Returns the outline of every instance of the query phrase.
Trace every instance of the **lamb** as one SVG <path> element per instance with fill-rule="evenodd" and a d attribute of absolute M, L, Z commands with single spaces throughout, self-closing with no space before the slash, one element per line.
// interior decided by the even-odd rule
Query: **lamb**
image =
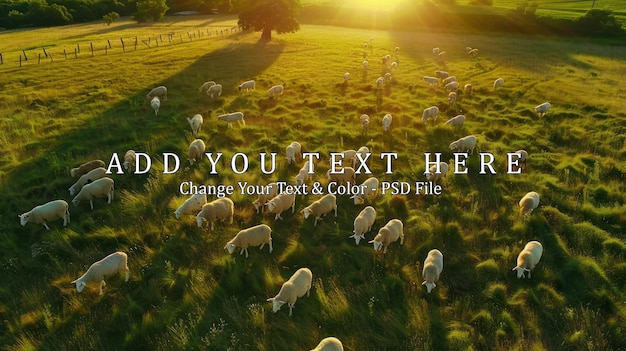
<path fill-rule="evenodd" d="M 471 57 L 473 57 L 477 56 L 478 52 L 478 49 L 474 48 L 470 50 L 466 53 Z"/>
<path fill-rule="evenodd" d="M 82 164 L 78 167 L 70 169 L 70 173 L 71 177 L 79 177 L 92 170 L 96 168 L 102 167 L 106 167 L 104 161 L 97 159 L 98 160 L 93 160 L 86 162 Z"/>
<path fill-rule="evenodd" d="M 239 85 L 238 89 L 240 92 L 243 91 L 255 90 L 255 81 L 253 80 L 248 80 Z"/>
<path fill-rule="evenodd" d="M 446 125 L 462 127 L 463 125 L 465 120 L 465 116 L 463 115 L 458 115 L 456 116 L 451 118 L 444 123 Z"/>
<path fill-rule="evenodd" d="M 205 148 L 205 143 L 200 139 L 195 139 L 194 141 L 190 143 L 188 150 L 188 160 L 190 164 L 191 165 L 192 165 L 197 161 L 201 159 L 203 154 L 204 154 Z"/>
<path fill-rule="evenodd" d="M 273 304 L 273 312 L 276 313 L 286 302 L 290 308 L 289 316 L 292 316 L 292 310 L 298 298 L 304 296 L 305 292 L 309 297 L 312 284 L 312 272 L 307 268 L 300 268 L 282 285 L 280 290 L 276 296 L 272 298 L 268 298 L 267 301 L 271 301 Z"/>
<path fill-rule="evenodd" d="M 438 70 L 436 71 L 435 72 L 435 77 L 436 77 L 443 80 L 449 77 L 449 73 L 445 71 L 442 71 Z"/>
<path fill-rule="evenodd" d="M 301 212 L 304 215 L 305 221 L 312 213 L 315 217 L 314 226 L 316 226 L 318 220 L 320 220 L 325 214 L 329 213 L 334 210 L 335 214 L 335 217 L 337 217 L 337 209 L 336 196 L 332 194 L 326 194 L 321 198 L 317 200 L 310 205 L 304 208 Z"/>
<path fill-rule="evenodd" d="M 440 179 L 446 176 L 448 169 L 448 164 L 444 162 L 440 162 L 439 165 L 439 173 L 435 172 L 437 171 L 437 165 L 432 165 L 426 173 L 425 171 L 426 179 L 429 181 L 435 182 Z"/>
<path fill-rule="evenodd" d="M 543 117 L 547 112 L 551 105 L 549 102 L 545 102 L 541 104 L 536 106 L 534 109 L 535 113 L 536 112 L 539 117 Z"/>
<path fill-rule="evenodd" d="M 186 199 L 182 205 L 178 207 L 174 213 L 177 220 L 183 215 L 196 215 L 202 210 L 202 206 L 207 203 L 207 198 L 206 194 L 195 194 Z"/>
<path fill-rule="evenodd" d="M 276 86 L 272 86 L 268 91 L 268 96 L 271 98 L 275 97 L 279 95 L 283 95 L 284 88 L 283 85 L 274 85 Z"/>
<path fill-rule="evenodd" d="M 369 126 L 370 118 L 367 114 L 363 114 L 360 116 L 360 120 L 363 133 L 364 132 L 366 132 Z"/>
<path fill-rule="evenodd" d="M 158 114 L 160 106 L 160 100 L 159 98 L 155 96 L 151 101 L 150 103 L 152 108 L 155 112 L 155 116 L 158 116 Z"/>
<path fill-rule="evenodd" d="M 47 221 L 55 220 L 62 217 L 64 221 L 63 226 L 67 226 L 70 221 L 69 204 L 63 200 L 54 200 L 44 204 L 36 206 L 29 211 L 19 215 L 21 225 L 24 226 L 28 223 L 43 224 L 46 229 L 51 230 L 47 224 Z"/>
<path fill-rule="evenodd" d="M 354 199 L 354 204 L 359 205 L 364 203 L 366 198 L 370 201 L 375 198 L 378 193 L 379 181 L 376 177 L 370 177 L 360 184 L 359 189 L 359 193 L 353 195 L 350 198 Z"/>
<path fill-rule="evenodd" d="M 543 250 L 542 244 L 537 241 L 531 241 L 526 244 L 524 248 L 520 253 L 517 258 L 517 266 L 512 269 L 512 271 L 517 271 L 517 279 L 524 277 L 525 272 L 528 272 L 528 278 L 531 279 L 531 271 L 539 262 L 542 256 Z"/>
<path fill-rule="evenodd" d="M 375 221 L 376 217 L 376 210 L 371 206 L 367 206 L 358 214 L 354 221 L 354 227 L 353 234 L 348 238 L 354 238 L 357 246 L 359 244 L 361 239 L 365 239 L 364 234 L 370 231 L 372 226 Z"/>
<path fill-rule="evenodd" d="M 266 203 L 277 195 L 278 187 L 277 182 L 273 182 L 264 187 L 264 191 L 259 193 L 257 199 L 253 201 L 253 204 L 257 213 L 263 210 Z"/>
<path fill-rule="evenodd" d="M 389 128 L 392 122 L 392 116 L 391 114 L 387 114 L 383 117 L 382 122 L 383 130 L 386 132 Z"/>
<path fill-rule="evenodd" d="M 532 211 L 538 207 L 540 199 L 539 194 L 533 191 L 531 191 L 524 195 L 518 204 L 520 209 L 519 212 L 523 218 L 527 218 L 532 212 Z"/>
<path fill-rule="evenodd" d="M 106 169 L 103 167 L 98 167 L 81 176 L 72 186 L 68 189 L 71 196 L 74 196 L 86 183 L 92 182 L 105 176 L 106 174 Z"/>
<path fill-rule="evenodd" d="M 71 282 L 71 283 L 75 283 L 77 292 L 82 292 L 87 283 L 92 282 L 99 283 L 99 295 L 103 295 L 103 286 L 106 285 L 104 278 L 115 274 L 119 274 L 119 272 L 125 272 L 125 282 L 128 282 L 129 278 L 129 271 L 127 263 L 127 254 L 123 252 L 119 251 L 109 255 L 102 259 L 93 263 L 81 277 Z"/>
<path fill-rule="evenodd" d="M 331 173 L 331 169 L 328 170 L 326 174 L 328 179 L 329 179 L 329 183 L 334 182 L 341 184 L 345 184 L 349 183 L 354 184 L 355 182 L 355 170 L 351 167 L 342 167 L 335 170 L 335 173 Z"/>
<path fill-rule="evenodd" d="M 134 169 L 136 161 L 136 154 L 134 150 L 130 149 L 125 153 L 123 167 L 125 171 L 130 173 L 134 171 Z"/>
<path fill-rule="evenodd" d="M 94 181 L 83 186 L 79 193 L 76 195 L 72 201 L 72 204 L 76 206 L 83 200 L 88 200 L 90 204 L 91 209 L 93 210 L 93 197 L 107 197 L 107 203 L 110 204 L 114 194 L 114 180 L 108 177 L 104 177 Z"/>
<path fill-rule="evenodd" d="M 212 81 L 206 81 L 208 82 L 204 82 L 199 89 L 199 92 L 202 93 L 206 94 L 210 87 L 216 85 L 216 82 Z"/>
<path fill-rule="evenodd" d="M 286 147 L 286 152 L 287 162 L 288 164 L 295 163 L 298 158 L 302 159 L 301 149 L 302 151 L 301 144 L 295 141 L 294 140 L 291 144 Z"/>
<path fill-rule="evenodd" d="M 473 88 L 472 84 L 468 83 L 464 85 L 464 93 L 469 96 L 471 96 L 473 92 Z"/>
<path fill-rule="evenodd" d="M 376 80 L 376 86 L 378 90 L 382 89 L 384 84 L 384 77 L 378 77 Z"/>
<path fill-rule="evenodd" d="M 191 128 L 193 136 L 196 136 L 199 132 L 201 128 L 203 123 L 203 119 L 202 115 L 198 114 L 196 114 L 191 118 L 187 117 L 187 120 Z"/>
<path fill-rule="evenodd" d="M 456 91 L 459 87 L 459 82 L 455 81 L 453 81 L 448 83 L 444 86 L 446 91 Z"/>
<path fill-rule="evenodd" d="M 439 84 L 439 79 L 435 77 L 429 76 L 423 76 L 423 80 L 431 86 L 435 86 Z"/>
<path fill-rule="evenodd" d="M 146 96 L 147 100 L 152 100 L 152 98 L 157 97 L 163 100 L 163 101 L 167 101 L 167 88 L 164 86 L 158 86 L 150 91 Z"/>
<path fill-rule="evenodd" d="M 268 213 L 275 213 L 275 220 L 283 219 L 281 214 L 290 207 L 292 208 L 292 213 L 296 212 L 295 211 L 295 194 L 287 193 L 282 193 L 269 200 L 266 204 Z"/>
<path fill-rule="evenodd" d="M 220 84 L 217 84 L 210 86 L 206 93 L 212 99 L 219 97 L 222 93 L 222 85 Z"/>
<path fill-rule="evenodd" d="M 228 198 L 220 198 L 202 205 L 200 212 L 196 216 L 196 221 L 198 228 L 206 228 L 205 224 L 206 222 L 210 223 L 210 230 L 214 230 L 214 222 L 217 220 L 223 221 L 227 219 L 229 220 L 229 224 L 233 224 L 234 210 L 234 204 L 232 200 Z"/>
<path fill-rule="evenodd" d="M 245 127 L 245 122 L 243 113 L 241 112 L 234 112 L 232 113 L 219 115 L 217 118 L 220 120 L 227 122 L 229 128 L 231 127 L 231 123 L 236 121 L 240 124 L 243 124 Z"/>
<path fill-rule="evenodd" d="M 477 141 L 476 137 L 474 135 L 470 135 L 461 138 L 453 142 L 449 145 L 450 150 L 454 152 L 461 152 L 470 151 L 470 154 L 473 154 L 473 151 L 476 145 Z"/>
<path fill-rule="evenodd" d="M 448 77 L 442 80 L 444 81 L 442 82 L 444 86 L 448 84 L 449 83 L 454 82 L 456 81 L 456 77 L 454 76 L 450 76 Z"/>
<path fill-rule="evenodd" d="M 526 163 L 528 156 L 528 152 L 525 150 L 521 149 L 516 151 L 512 154 L 510 159 L 513 164 L 516 164 L 523 169 L 524 168 L 526 167 Z"/>
<path fill-rule="evenodd" d="M 455 92 L 450 92 L 448 95 L 449 108 L 450 107 L 451 107 L 456 103 L 457 97 L 457 93 Z"/>
<path fill-rule="evenodd" d="M 322 339 L 320 343 L 313 349 L 309 351 L 343 351 L 344 349 L 342 344 L 340 340 L 334 337 L 329 337 Z"/>
<path fill-rule="evenodd" d="M 423 110 L 422 119 L 422 121 L 425 125 L 430 118 L 434 121 L 437 117 L 439 113 L 439 108 L 436 106 L 432 106 Z"/>
<path fill-rule="evenodd" d="M 398 240 L 399 237 L 400 241 L 400 244 L 403 245 L 404 238 L 403 227 L 403 223 L 398 219 L 393 219 L 388 221 L 386 225 L 379 229 L 378 233 L 373 240 L 372 240 L 367 243 L 372 243 L 374 247 L 374 251 L 379 251 L 384 248 L 383 253 L 386 253 L 388 248 L 389 244 Z"/>
<path fill-rule="evenodd" d="M 239 231 L 234 238 L 227 242 L 224 248 L 228 250 L 231 255 L 234 251 L 235 247 L 241 248 L 240 256 L 245 252 L 245 257 L 248 258 L 248 247 L 253 246 L 260 246 L 260 251 L 267 243 L 269 246 L 269 251 L 271 254 L 273 250 L 271 234 L 272 229 L 267 225 L 261 224 Z"/>
<path fill-rule="evenodd" d="M 499 88 L 503 86 L 504 82 L 503 78 L 498 78 L 494 81 L 493 88 L 495 89 Z"/>
<path fill-rule="evenodd" d="M 443 269 L 443 255 L 438 249 L 430 250 L 424 262 L 422 275 L 424 279 L 422 285 L 425 285 L 428 293 L 431 293 L 432 289 L 436 287 L 436 283 L 439 279 L 439 277 Z"/>

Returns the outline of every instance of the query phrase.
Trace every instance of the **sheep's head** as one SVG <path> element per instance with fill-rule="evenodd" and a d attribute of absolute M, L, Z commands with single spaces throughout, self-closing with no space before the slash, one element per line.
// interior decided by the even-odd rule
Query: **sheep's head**
<path fill-rule="evenodd" d="M 75 197 L 72 201 L 72 204 L 76 206 L 80 203 L 80 200 L 79 199 Z"/>
<path fill-rule="evenodd" d="M 530 270 L 519 266 L 517 266 L 513 268 L 512 271 L 517 271 L 517 278 L 523 278 L 525 273 L 526 272 L 530 272 Z"/>
<path fill-rule="evenodd" d="M 307 207 L 302 210 L 301 211 L 301 212 L 304 216 L 305 219 L 307 219 L 311 213 L 311 209 L 308 207 Z"/>
<path fill-rule="evenodd" d="M 273 312 L 276 313 L 285 303 L 284 301 L 278 300 L 275 298 L 270 298 L 266 300 L 269 301 L 271 301 L 273 304 Z"/>
<path fill-rule="evenodd" d="M 196 216 L 196 221 L 198 228 L 202 228 L 203 227 L 203 223 L 207 221 L 204 217 L 198 216 Z"/>
<path fill-rule="evenodd" d="M 31 215 L 31 211 L 30 211 L 23 214 L 17 216 L 20 218 L 20 223 L 22 226 L 26 226 L 24 225 L 29 222 L 29 219 Z"/>
<path fill-rule="evenodd" d="M 364 199 L 362 195 L 360 194 L 356 194 L 350 197 L 350 198 L 354 199 L 354 203 L 355 205 L 359 205 L 364 203 Z"/>
<path fill-rule="evenodd" d="M 374 251 L 381 251 L 383 247 L 383 246 L 382 242 L 374 240 L 372 240 L 367 243 L 372 243 L 374 247 Z"/>
<path fill-rule="evenodd" d="M 449 145 L 450 150 L 454 151 L 460 148 L 459 147 L 459 146 L 457 141 L 453 142 Z"/>
<path fill-rule="evenodd" d="M 71 282 L 71 283 L 75 283 L 77 291 L 79 293 L 83 291 L 86 285 L 86 282 L 82 281 L 77 279 L 77 280 Z"/>
<path fill-rule="evenodd" d="M 433 282 L 429 282 L 425 281 L 421 284 L 424 285 L 425 285 L 428 293 L 431 293 L 432 289 L 436 287 L 436 284 Z"/>
<path fill-rule="evenodd" d="M 234 252 L 235 246 L 235 245 L 230 242 L 228 242 L 224 248 L 228 250 L 229 254 L 232 254 Z"/>
<path fill-rule="evenodd" d="M 355 240 L 356 245 L 359 245 L 361 239 L 364 239 L 364 236 L 362 235 L 357 235 L 356 233 L 352 235 L 348 238 L 354 238 Z"/>
<path fill-rule="evenodd" d="M 270 213 L 274 213 L 275 208 L 276 210 L 276 206 L 275 202 L 274 202 L 271 201 L 266 204 L 267 208 Z"/>

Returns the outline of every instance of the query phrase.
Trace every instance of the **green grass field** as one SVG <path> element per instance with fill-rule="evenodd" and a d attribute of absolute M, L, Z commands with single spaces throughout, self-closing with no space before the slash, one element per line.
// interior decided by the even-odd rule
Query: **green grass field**
<path fill-rule="evenodd" d="M 581 39 L 533 38 L 498 34 L 472 35 L 376 31 L 304 24 L 298 33 L 276 36 L 269 44 L 258 43 L 260 33 L 236 33 L 187 39 L 186 32 L 230 29 L 236 22 L 235 17 L 213 17 L 171 18 L 150 26 L 121 20 L 110 27 L 94 24 L 0 33 L 4 63 L 0 68 L 0 193 L 0 276 L 0 344 L 7 350 L 310 350 L 325 336 L 337 336 L 348 350 L 621 350 L 626 343 L 625 305 L 626 149 L 623 77 L 626 58 L 626 46 L 604 45 Z M 255 213 L 251 196 L 235 193 L 235 223 L 218 223 L 212 233 L 198 229 L 192 216 L 176 220 L 173 212 L 186 198 L 177 191 L 181 181 L 229 185 L 243 180 L 259 185 L 278 180 L 292 181 L 301 165 L 287 165 L 283 149 L 297 139 L 305 150 L 322 153 L 314 179 L 325 184 L 329 152 L 368 146 L 373 153 L 372 171 L 381 181 L 424 181 L 424 152 L 442 152 L 444 161 L 452 158 L 449 143 L 470 133 L 478 136 L 478 151 L 494 153 L 497 175 L 478 175 L 478 154 L 468 158 L 469 175 L 447 174 L 441 196 L 380 195 L 370 204 L 377 209 L 377 218 L 368 240 L 392 217 L 404 221 L 405 244 L 392 243 L 385 255 L 373 253 L 372 245 L 348 239 L 359 210 L 347 196 L 338 196 L 338 218 L 328 215 L 315 227 L 298 212 L 318 196 L 297 196 L 295 214 L 285 212 L 283 221 Z M 59 220 L 50 223 L 51 231 L 31 222 L 22 228 L 16 216 L 52 199 L 72 200 L 67 190 L 74 182 L 68 170 L 92 158 L 108 161 L 114 151 L 122 155 L 129 149 L 146 152 L 154 159 L 150 175 L 112 175 L 117 190 L 111 206 L 96 198 L 93 211 L 85 204 L 70 207 L 71 223 L 65 228 Z M 235 152 L 250 154 L 250 172 L 235 175 L 226 162 L 218 164 L 219 175 L 210 175 L 207 159 L 189 168 L 185 156 L 192 137 L 186 118 L 200 112 L 206 120 L 199 136 L 207 143 L 207 152 L 223 152 L 227 162 Z M 91 263 L 118 249 L 128 253 L 131 279 L 125 284 L 122 275 L 108 278 L 103 297 L 92 283 L 80 295 L 70 282 L 84 273 Z M 291 318 L 286 306 L 274 315 L 267 300 L 300 267 L 310 267 L 314 276 L 311 296 L 298 299 Z M 274 253 L 251 247 L 249 259 L 222 248 L 240 229 L 261 223 L 271 225 Z M 421 78 L 443 68 L 474 88 L 473 97 L 460 93 L 456 106 L 447 108 L 447 91 L 429 88 Z M 545 253 L 529 279 L 518 280 L 512 271 L 519 252 L 528 240 L 541 240 Z M 428 295 L 421 283 L 422 262 L 432 247 L 443 251 L 445 266 L 436 288 Z M 505 154 L 519 149 L 529 150 L 528 166 L 522 175 L 505 175 Z M 398 65 L 378 102 L 375 81 L 381 73 L 380 57 L 389 53 Z M 517 202 L 528 190 L 540 193 L 542 202 L 526 222 L 518 216 Z M 166 85 L 170 91 L 156 118 L 144 96 L 156 85 Z M 258 152 L 278 152 L 277 171 L 268 177 L 259 171 Z M 179 153 L 184 166 L 176 174 L 162 174 L 162 152 Z M 209 79 L 223 84 L 223 95 L 214 101 L 198 93 L 198 87 Z M 219 124 L 216 115 L 234 110 L 245 113 L 246 126 Z M 423 108 L 439 105 L 439 119 L 425 127 L 420 120 Z M 385 174 L 380 152 L 398 151 L 392 174 Z M 151 39 L 151 49 L 140 42 L 137 50 L 121 51 L 119 37 L 128 43 L 136 36 L 141 40 Z M 444 126 L 443 121 L 462 112 L 468 118 L 461 130 Z M 256 79 L 257 90 L 240 95 L 236 87 L 247 79 Z M 266 89 L 283 83 L 286 92 L 276 100 L 268 99 Z M 538 118 L 532 108 L 547 100 L 553 104 L 546 117 Z M 369 113 L 372 126 L 367 134 L 361 133 L 359 115 Z M 445 63 L 435 62 L 431 49 L 436 46 L 448 52 Z M 390 132 L 383 132 L 379 122 L 386 113 L 394 115 Z M 36 63 L 36 56 L 44 45 L 53 58 Z M 154 43 L 156 37 L 172 32 L 177 40 Z M 471 60 L 465 53 L 466 46 L 479 48 L 480 54 Z M 30 59 L 19 69 L 18 56 L 26 48 Z M 506 84 L 495 92 L 491 84 L 500 76 Z M 71 57 L 78 42 L 82 48 L 78 60 Z M 343 72 L 351 72 L 350 84 L 343 84 Z M 365 56 L 371 66 L 365 73 L 361 66 Z M 91 58 L 89 42 L 98 50 Z M 104 55 L 107 39 L 113 46 Z M 66 62 L 62 51 L 73 52 Z"/>

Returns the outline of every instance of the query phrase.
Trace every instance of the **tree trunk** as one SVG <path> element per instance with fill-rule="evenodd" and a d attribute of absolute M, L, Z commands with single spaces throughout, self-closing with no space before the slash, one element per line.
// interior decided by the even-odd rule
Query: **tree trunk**
<path fill-rule="evenodd" d="M 271 29 L 269 28 L 264 28 L 262 33 L 261 40 L 264 41 L 271 41 Z"/>

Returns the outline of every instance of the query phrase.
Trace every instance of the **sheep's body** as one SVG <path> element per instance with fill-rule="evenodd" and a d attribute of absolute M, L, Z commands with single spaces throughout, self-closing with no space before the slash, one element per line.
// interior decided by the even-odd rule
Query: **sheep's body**
<path fill-rule="evenodd" d="M 83 186 L 88 183 L 104 177 L 106 176 L 106 169 L 104 167 L 100 167 L 93 169 L 85 174 L 84 174 L 68 189 L 71 196 L 73 196 L 82 189 Z"/>
<path fill-rule="evenodd" d="M 450 92 L 448 95 L 449 108 L 450 107 L 451 107 L 456 103 L 457 97 L 457 93 L 455 92 Z"/>
<path fill-rule="evenodd" d="M 426 180 L 435 182 L 440 179 L 441 179 L 446 176 L 449 167 L 447 163 L 443 162 L 439 162 L 439 169 L 440 173 L 436 173 L 437 169 L 436 165 L 431 166 L 428 173 L 426 173 Z"/>
<path fill-rule="evenodd" d="M 297 159 L 302 158 L 301 150 L 302 152 L 301 144 L 295 141 L 294 141 L 289 145 L 287 146 L 285 150 L 286 150 L 287 164 L 296 163 Z"/>
<path fill-rule="evenodd" d="M 147 100 L 151 100 L 155 97 L 158 97 L 160 100 L 167 101 L 167 88 L 164 86 L 158 86 L 150 91 L 146 96 Z"/>
<path fill-rule="evenodd" d="M 155 112 L 155 116 L 158 116 L 158 114 L 160 106 L 160 99 L 157 97 L 152 98 L 152 99 L 150 103 L 152 108 Z"/>
<path fill-rule="evenodd" d="M 195 194 L 186 199 L 184 203 L 176 209 L 175 214 L 176 219 L 180 219 L 181 215 L 197 215 L 201 210 L 203 205 L 207 203 L 207 198 L 206 194 Z"/>
<path fill-rule="evenodd" d="M 284 90 L 284 86 L 282 85 L 274 85 L 276 86 L 272 86 L 268 91 L 268 95 L 270 98 L 275 97 L 279 95 L 283 95 Z"/>
<path fill-rule="evenodd" d="M 549 102 L 545 102 L 541 104 L 536 106 L 534 109 L 537 114 L 539 117 L 543 117 L 547 112 L 551 105 Z"/>
<path fill-rule="evenodd" d="M 82 292 L 87 283 L 94 282 L 99 284 L 99 295 L 103 294 L 102 288 L 105 284 L 104 278 L 121 272 L 125 272 L 125 282 L 128 282 L 129 278 L 129 270 L 127 264 L 127 254 L 119 251 L 109 255 L 102 259 L 93 263 L 81 277 L 71 282 L 76 284 L 76 288 L 79 293 Z"/>
<path fill-rule="evenodd" d="M 283 219 L 281 214 L 290 207 L 292 208 L 292 213 L 296 212 L 295 211 L 295 194 L 283 193 L 277 195 L 266 203 L 268 213 L 275 213 L 275 220 Z"/>
<path fill-rule="evenodd" d="M 69 204 L 63 200 L 54 200 L 44 204 L 36 206 L 29 211 L 19 215 L 21 225 L 24 226 L 28 223 L 42 224 L 48 230 L 50 229 L 46 222 L 62 218 L 64 221 L 63 225 L 66 226 L 70 221 Z"/>
<path fill-rule="evenodd" d="M 244 116 L 242 112 L 234 112 L 232 113 L 224 114 L 217 116 L 218 120 L 221 120 L 227 122 L 229 128 L 231 127 L 231 123 L 236 121 L 241 124 L 245 125 L 245 123 Z"/>
<path fill-rule="evenodd" d="M 247 91 L 251 90 L 255 90 L 255 81 L 253 80 L 248 80 L 239 85 L 238 89 L 239 89 L 240 93 L 242 91 L 248 92 Z"/>
<path fill-rule="evenodd" d="M 370 202 L 375 198 L 378 193 L 379 184 L 379 180 L 375 177 L 370 177 L 360 184 L 359 189 L 359 193 L 355 194 L 350 197 L 354 199 L 354 204 L 357 205 L 363 204 L 367 198 Z"/>
<path fill-rule="evenodd" d="M 350 78 L 350 74 L 351 73 L 347 72 L 345 73 L 344 74 L 344 82 L 347 84 Z"/>
<path fill-rule="evenodd" d="M 124 156 L 124 160 L 123 167 L 126 172 L 132 173 L 134 170 L 135 165 L 136 161 L 136 155 L 135 151 L 131 149 L 132 150 L 127 150 L 127 151 Z"/>
<path fill-rule="evenodd" d="M 391 114 L 387 114 L 383 117 L 382 122 L 383 130 L 386 132 L 389 128 L 392 122 L 392 116 Z"/>
<path fill-rule="evenodd" d="M 470 50 L 466 53 L 471 57 L 475 57 L 478 53 L 478 49 L 474 48 Z"/>
<path fill-rule="evenodd" d="M 290 309 L 289 316 L 292 316 L 292 310 L 298 298 L 304 296 L 304 294 L 310 295 L 310 289 L 312 285 L 312 272 L 307 268 L 300 268 L 282 285 L 280 290 L 276 296 L 267 300 L 273 302 L 273 312 L 275 313 L 281 308 L 283 304 L 287 303 Z"/>
<path fill-rule="evenodd" d="M 368 61 L 364 60 L 362 64 L 364 70 L 367 70 L 369 65 Z"/>
<path fill-rule="evenodd" d="M 252 202 L 257 213 L 263 211 L 264 207 L 268 201 L 277 196 L 278 186 L 276 182 L 273 182 L 268 184 L 264 187 L 264 191 L 258 194 L 258 198 Z"/>
<path fill-rule="evenodd" d="M 539 194 L 533 191 L 531 191 L 524 195 L 518 204 L 520 209 L 519 212 L 523 218 L 527 218 L 532 212 L 532 211 L 538 207 L 540 199 Z"/>
<path fill-rule="evenodd" d="M 457 81 L 455 76 L 450 76 L 448 77 L 442 80 L 444 81 L 442 82 L 444 86 L 448 84 L 449 83 Z"/>
<path fill-rule="evenodd" d="M 327 172 L 327 178 L 329 179 L 329 183 L 334 182 L 341 184 L 347 184 L 348 182 L 355 185 L 355 170 L 351 167 L 343 167 L 335 170 L 336 172 L 331 174 L 330 168 Z"/>
<path fill-rule="evenodd" d="M 337 209 L 336 196 L 332 194 L 326 194 L 321 198 L 317 200 L 310 205 L 304 208 L 301 212 L 306 220 L 311 214 L 315 216 L 314 226 L 316 226 L 318 220 L 322 219 L 322 216 L 334 210 L 335 214 L 335 217 L 337 217 Z"/>
<path fill-rule="evenodd" d="M 229 220 L 229 224 L 233 224 L 234 210 L 234 204 L 232 200 L 228 198 L 220 198 L 207 203 L 202 206 L 200 212 L 196 216 L 196 223 L 199 228 L 203 228 L 206 222 L 210 223 L 210 230 L 213 230 L 215 221 L 219 220 L 223 222 L 227 219 Z"/>
<path fill-rule="evenodd" d="M 516 163 L 519 167 L 524 168 L 526 167 L 526 163 L 528 158 L 528 152 L 525 150 L 521 149 L 514 152 L 511 156 L 511 162 Z"/>
<path fill-rule="evenodd" d="M 383 253 L 386 253 L 388 248 L 389 244 L 396 241 L 400 238 L 400 244 L 403 245 L 404 238 L 403 227 L 403 223 L 398 219 L 393 219 L 388 221 L 386 225 L 379 229 L 378 233 L 372 241 L 368 242 L 373 244 L 375 251 L 379 251 L 383 248 Z"/>
<path fill-rule="evenodd" d="M 320 343 L 313 349 L 309 351 L 343 351 L 344 349 L 342 344 L 340 340 L 334 337 L 329 337 L 322 339 Z"/>
<path fill-rule="evenodd" d="M 82 201 L 89 201 L 91 209 L 93 210 L 93 198 L 98 197 L 107 197 L 107 203 L 110 204 L 113 198 L 114 194 L 114 180 L 108 177 L 104 177 L 94 181 L 83 186 L 79 193 L 76 195 L 72 201 L 72 204 L 77 205 Z"/>
<path fill-rule="evenodd" d="M 494 81 L 493 88 L 495 89 L 499 88 L 503 86 L 504 82 L 503 78 L 498 78 Z"/>
<path fill-rule="evenodd" d="M 365 239 L 364 234 L 370 231 L 373 224 L 374 224 L 376 217 L 376 210 L 371 206 L 367 206 L 358 214 L 354 221 L 354 225 L 353 234 L 348 238 L 354 238 L 357 246 L 359 244 L 361 239 Z"/>
<path fill-rule="evenodd" d="M 385 73 L 384 77 L 384 81 L 387 82 L 391 82 L 392 78 L 392 77 L 391 73 L 387 72 L 388 73 Z"/>
<path fill-rule="evenodd" d="M 359 160 L 359 155 L 361 160 L 365 160 L 367 156 L 368 153 L 370 153 L 370 151 L 368 147 L 366 146 L 361 146 L 356 152 L 356 153 L 353 159 L 353 163 L 352 167 L 355 168 L 357 164 L 357 162 L 361 162 Z"/>
<path fill-rule="evenodd" d="M 264 224 L 260 224 L 240 231 L 236 234 L 234 238 L 229 241 L 224 248 L 231 254 L 234 252 L 235 247 L 241 248 L 240 254 L 246 253 L 245 257 L 248 258 L 248 247 L 253 246 L 260 246 L 260 249 L 263 249 L 264 245 L 268 243 L 270 254 L 273 250 L 271 232 L 272 229 L 268 226 Z"/>
<path fill-rule="evenodd" d="M 477 142 L 477 138 L 473 135 L 469 135 L 461 138 L 453 142 L 449 145 L 450 150 L 454 152 L 461 152 L 470 151 L 470 154 L 472 154 Z"/>
<path fill-rule="evenodd" d="M 517 272 L 518 279 L 524 277 L 525 272 L 528 272 L 528 278 L 531 278 L 531 270 L 535 268 L 542 256 L 543 250 L 542 244 L 537 241 L 531 241 L 526 244 L 524 248 L 520 253 L 517 258 L 517 266 L 512 269 L 512 270 Z"/>
<path fill-rule="evenodd" d="M 94 169 L 101 167 L 105 167 L 105 165 L 104 161 L 97 159 L 99 160 L 92 160 L 84 163 L 79 166 L 80 167 L 72 168 L 70 171 L 70 175 L 73 177 L 79 177 L 85 174 Z"/>
<path fill-rule="evenodd" d="M 422 284 L 426 286 L 428 293 L 431 293 L 432 289 L 436 287 L 436 283 L 439 279 L 439 277 L 443 269 L 443 255 L 438 249 L 430 250 L 424 262 L 422 275 L 424 280 Z"/>
<path fill-rule="evenodd" d="M 212 86 L 216 85 L 216 82 L 212 81 L 209 81 L 205 82 L 200 86 L 199 91 L 200 93 L 207 94 L 207 92 L 210 88 Z"/>
<path fill-rule="evenodd" d="M 430 118 L 434 121 L 437 117 L 439 113 L 439 108 L 436 106 L 432 106 L 423 110 L 422 118 L 422 122 L 425 124 Z"/>
<path fill-rule="evenodd" d="M 471 96 L 473 92 L 473 88 L 472 84 L 468 83 L 464 85 L 464 93 L 469 96 Z"/>
<path fill-rule="evenodd" d="M 455 81 L 447 83 L 445 86 L 444 85 L 446 91 L 456 91 L 459 87 L 459 82 Z"/>
<path fill-rule="evenodd" d="M 439 84 L 439 79 L 435 77 L 429 76 L 423 76 L 423 80 L 431 86 L 435 86 Z"/>
<path fill-rule="evenodd" d="M 458 115 L 456 116 L 451 118 L 445 122 L 445 125 L 455 126 L 462 127 L 464 123 L 465 119 L 465 116 L 463 115 Z"/>
<path fill-rule="evenodd" d="M 206 93 L 212 99 L 214 99 L 222 95 L 222 85 L 220 84 L 216 84 L 209 87 L 209 88 Z"/>
<path fill-rule="evenodd" d="M 362 114 L 360 117 L 360 121 L 362 129 L 363 132 L 367 131 L 370 121 L 370 117 L 366 114 Z"/>
<path fill-rule="evenodd" d="M 353 149 L 348 149 L 350 150 L 345 150 L 340 153 L 340 157 L 339 157 L 335 160 L 337 160 L 341 162 L 341 166 L 347 166 L 349 165 L 345 163 L 348 162 L 350 166 L 354 166 L 356 159 L 355 161 L 357 151 Z"/>
<path fill-rule="evenodd" d="M 376 80 L 376 86 L 378 90 L 382 89 L 384 84 L 384 77 L 378 77 Z"/>
<path fill-rule="evenodd" d="M 437 77 L 439 79 L 445 79 L 449 77 L 449 73 L 445 71 L 442 71 L 439 70 L 435 71 L 435 77 Z"/>
<path fill-rule="evenodd" d="M 205 149 L 205 143 L 200 139 L 195 139 L 194 141 L 190 143 L 188 150 L 188 160 L 191 166 L 195 163 L 193 162 L 199 161 L 204 153 Z"/>
<path fill-rule="evenodd" d="M 295 184 L 297 185 L 301 185 L 307 183 L 309 180 L 311 175 L 308 172 L 307 165 L 304 165 L 299 171 L 299 172 L 295 177 Z"/>
<path fill-rule="evenodd" d="M 203 119 L 202 115 L 198 114 L 197 114 L 190 118 L 187 117 L 187 120 L 191 128 L 193 136 L 196 136 L 199 132 L 201 128 L 203 123 Z"/>

